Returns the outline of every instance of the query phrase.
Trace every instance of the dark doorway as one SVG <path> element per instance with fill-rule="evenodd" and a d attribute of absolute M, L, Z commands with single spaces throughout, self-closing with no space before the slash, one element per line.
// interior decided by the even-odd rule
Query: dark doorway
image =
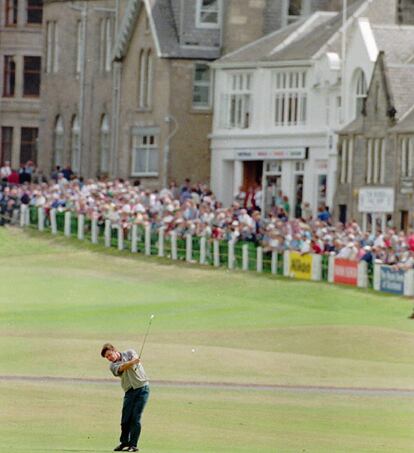
<path fill-rule="evenodd" d="M 409 225 L 409 214 L 407 210 L 402 210 L 401 213 L 401 230 L 407 232 Z"/>
<path fill-rule="evenodd" d="M 347 205 L 342 204 L 340 205 L 339 206 L 339 222 L 345 224 L 347 219 Z"/>
<path fill-rule="evenodd" d="M 245 161 L 243 167 L 243 176 L 244 174 L 243 182 L 244 190 L 247 190 L 252 187 L 256 187 L 257 185 L 261 184 L 262 180 L 263 170 L 263 161 Z"/>

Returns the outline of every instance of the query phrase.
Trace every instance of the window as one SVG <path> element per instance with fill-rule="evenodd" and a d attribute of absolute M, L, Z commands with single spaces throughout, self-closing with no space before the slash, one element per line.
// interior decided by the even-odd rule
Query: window
<path fill-rule="evenodd" d="M 366 144 L 367 142 L 367 164 L 366 181 L 370 184 L 383 183 L 385 178 L 385 148 L 383 139 L 376 139 L 368 138 Z"/>
<path fill-rule="evenodd" d="M 288 0 L 287 3 L 287 24 L 289 24 L 297 20 L 302 14 L 302 0 Z"/>
<path fill-rule="evenodd" d="M 108 117 L 107 115 L 103 115 L 101 122 L 100 131 L 100 173 L 107 173 L 109 170 L 109 158 L 110 144 L 109 137 L 110 139 L 109 133 L 110 133 Z"/>
<path fill-rule="evenodd" d="M 27 2 L 27 23 L 30 24 L 42 24 L 43 12 L 43 0 L 26 0 Z"/>
<path fill-rule="evenodd" d="M 18 0 L 6 0 L 5 3 L 5 26 L 15 26 L 17 25 L 18 5 Z"/>
<path fill-rule="evenodd" d="M 152 54 L 151 49 L 142 49 L 140 53 L 139 62 L 139 91 L 138 95 L 139 97 L 138 102 L 139 108 L 148 109 L 151 105 L 151 97 L 152 85 L 151 81 L 152 75 Z"/>
<path fill-rule="evenodd" d="M 79 19 L 79 21 L 77 21 L 77 31 L 76 52 L 76 74 L 80 74 L 81 70 L 83 52 L 82 49 L 82 23 Z"/>
<path fill-rule="evenodd" d="M 222 123 L 224 127 L 245 129 L 250 127 L 251 123 L 251 100 L 252 78 L 252 74 L 248 73 L 238 73 L 229 75 L 228 82 L 228 93 L 224 94 L 222 98 L 222 104 L 221 108 L 222 116 Z"/>
<path fill-rule="evenodd" d="M 193 107 L 198 108 L 210 108 L 210 69 L 208 65 L 204 64 L 195 64 L 193 78 L 193 96 L 192 103 Z"/>
<path fill-rule="evenodd" d="M 355 74 L 355 111 L 355 115 L 357 116 L 361 114 L 367 93 L 367 86 L 365 77 L 364 72 L 360 69 L 358 69 Z"/>
<path fill-rule="evenodd" d="M 59 166 L 62 167 L 64 163 L 64 129 L 62 117 L 59 115 L 56 119 L 54 133 L 54 162 L 55 166 Z"/>
<path fill-rule="evenodd" d="M 340 165 L 341 163 L 340 172 L 340 181 L 342 184 L 347 183 L 352 183 L 352 175 L 353 153 L 353 144 L 354 146 L 353 138 L 343 138 L 341 146 L 341 158 Z"/>
<path fill-rule="evenodd" d="M 304 125 L 306 122 L 307 98 L 306 87 L 306 71 L 279 71 L 274 74 L 274 123 L 276 127 L 287 126 L 293 126 Z"/>
<path fill-rule="evenodd" d="M 78 117 L 74 116 L 72 121 L 71 136 L 71 167 L 74 172 L 79 172 L 80 168 L 80 153 L 81 149 L 80 136 L 80 127 Z"/>
<path fill-rule="evenodd" d="M 46 39 L 47 43 L 46 54 L 46 73 L 56 73 L 58 70 L 58 36 L 57 25 L 56 21 L 48 21 L 46 25 Z"/>
<path fill-rule="evenodd" d="M 400 142 L 401 156 L 401 177 L 413 177 L 413 155 L 414 149 L 413 144 L 413 140 L 407 137 L 403 137 Z"/>
<path fill-rule="evenodd" d="M 1 141 L 0 160 L 0 164 L 2 164 L 7 161 L 11 162 L 13 143 L 13 127 L 2 127 L 1 130 Z"/>
<path fill-rule="evenodd" d="M 112 33 L 112 23 L 111 19 L 107 17 L 101 20 L 100 27 L 100 66 L 101 70 L 107 72 L 111 71 L 112 57 L 112 46 L 113 42 Z"/>
<path fill-rule="evenodd" d="M 37 159 L 37 146 L 38 132 L 38 128 L 21 128 L 21 137 L 20 158 L 20 162 L 25 163 L 29 161 L 36 163 Z"/>
<path fill-rule="evenodd" d="M 196 15 L 196 26 L 200 28 L 219 28 L 220 16 L 220 0 L 197 0 Z"/>
<path fill-rule="evenodd" d="M 159 153 L 157 143 L 157 137 L 154 135 L 144 135 L 138 134 L 133 136 L 133 164 L 132 175 L 137 175 L 158 176 L 158 169 Z"/>
<path fill-rule="evenodd" d="M 24 59 L 23 89 L 23 95 L 29 97 L 38 97 L 40 94 L 41 68 L 41 57 L 31 56 L 25 56 Z"/>
<path fill-rule="evenodd" d="M 9 56 L 5 55 L 4 58 L 3 81 L 3 97 L 14 97 L 15 93 L 16 71 L 16 66 L 14 56 Z"/>

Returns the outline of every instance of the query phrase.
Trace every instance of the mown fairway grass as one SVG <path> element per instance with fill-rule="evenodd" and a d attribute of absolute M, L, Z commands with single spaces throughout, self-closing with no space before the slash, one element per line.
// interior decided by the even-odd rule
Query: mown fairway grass
<path fill-rule="evenodd" d="M 414 389 L 414 321 L 407 319 L 412 310 L 412 301 L 367 291 L 210 269 L 106 251 L 59 238 L 0 228 L 0 377 L 0 452 L 20 452 L 111 451 L 117 440 L 122 393 L 118 382 L 38 381 L 29 377 L 110 378 L 106 362 L 98 356 L 101 344 L 109 340 L 122 347 L 134 346 L 139 349 L 150 314 L 156 315 L 144 355 L 145 368 L 153 380 L 268 385 Z M 217 452 L 414 452 L 414 393 L 384 393 L 281 390 L 164 386 L 153 384 L 150 402 L 145 413 L 141 449 L 147 453 Z"/>

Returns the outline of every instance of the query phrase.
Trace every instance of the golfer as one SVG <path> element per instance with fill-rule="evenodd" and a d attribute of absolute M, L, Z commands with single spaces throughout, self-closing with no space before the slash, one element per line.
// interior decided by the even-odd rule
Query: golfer
<path fill-rule="evenodd" d="M 149 396 L 149 384 L 143 367 L 135 350 L 129 349 L 124 352 L 119 352 L 111 343 L 107 343 L 102 346 L 101 356 L 105 358 L 110 362 L 110 370 L 115 377 L 120 377 L 122 387 L 125 392 L 122 411 L 120 444 L 113 451 L 121 451 L 134 452 L 138 451 L 137 446 L 141 431 L 141 416 Z"/>

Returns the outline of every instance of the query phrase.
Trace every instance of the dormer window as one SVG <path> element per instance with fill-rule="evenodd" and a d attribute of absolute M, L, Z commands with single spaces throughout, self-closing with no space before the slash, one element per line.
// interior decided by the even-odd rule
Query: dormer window
<path fill-rule="evenodd" d="M 292 23 L 301 18 L 301 16 L 308 15 L 310 12 L 310 4 L 309 0 L 285 0 L 285 8 L 284 10 L 286 15 L 285 17 L 285 21 L 284 25 L 288 25 Z"/>
<path fill-rule="evenodd" d="M 196 13 L 196 26 L 199 28 L 219 28 L 220 24 L 220 6 L 221 0 L 197 0 Z"/>

